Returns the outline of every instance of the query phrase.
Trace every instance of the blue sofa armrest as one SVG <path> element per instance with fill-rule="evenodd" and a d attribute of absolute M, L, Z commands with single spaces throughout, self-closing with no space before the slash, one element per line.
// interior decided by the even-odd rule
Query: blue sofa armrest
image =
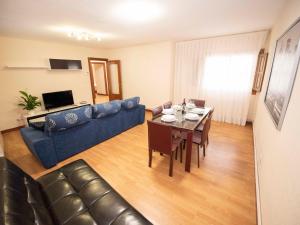
<path fill-rule="evenodd" d="M 140 118 L 140 124 L 143 124 L 145 120 L 145 105 L 139 104 L 139 106 L 137 106 L 141 109 Z"/>
<path fill-rule="evenodd" d="M 52 138 L 48 136 L 45 132 L 29 127 L 25 127 L 27 128 L 22 128 L 20 131 L 24 141 L 29 149 L 40 161 L 45 168 L 49 168 L 57 164 L 57 157 Z"/>

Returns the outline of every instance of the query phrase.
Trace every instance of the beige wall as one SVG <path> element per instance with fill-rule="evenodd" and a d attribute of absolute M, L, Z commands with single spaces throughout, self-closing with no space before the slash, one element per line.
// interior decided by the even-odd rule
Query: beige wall
<path fill-rule="evenodd" d="M 162 104 L 172 98 L 172 92 L 171 94 L 173 79 L 173 57 L 174 59 L 173 44 L 170 42 L 163 42 L 154 44 L 135 46 L 126 48 L 114 49 L 109 51 L 109 59 L 120 59 L 121 61 L 123 85 L 123 94 L 124 98 L 135 96 L 141 96 L 141 102 L 146 105 L 147 108 L 151 108 Z"/>
<path fill-rule="evenodd" d="M 41 94 L 45 92 L 49 92 L 69 89 L 73 90 L 74 102 L 86 101 L 91 102 L 92 98 L 90 88 L 90 81 L 88 71 L 87 57 L 103 57 L 107 55 L 106 51 L 98 49 L 94 49 L 50 42 L 16 39 L 17 38 L 0 37 L 0 124 L 0 131 L 22 125 L 22 121 L 17 121 L 20 117 L 21 111 L 17 105 L 19 97 L 18 90 L 26 90 L 32 94 L 38 96 L 41 100 Z M 48 66 L 48 58 L 82 59 L 83 71 L 66 71 L 62 70 L 52 71 L 45 69 L 9 69 L 5 68 L 6 65 L 27 66 L 31 65 L 36 66 Z"/>
<path fill-rule="evenodd" d="M 300 220 L 300 175 L 299 171 L 300 153 L 300 145 L 299 141 L 300 127 L 300 68 L 298 71 L 292 94 L 281 131 L 276 129 L 268 112 L 264 104 L 264 99 L 272 62 L 276 41 L 287 28 L 296 21 L 300 14 L 300 0 L 292 0 L 287 3 L 286 7 L 280 16 L 272 30 L 269 53 L 270 52 L 263 89 L 259 97 L 256 116 L 254 126 L 255 143 L 258 173 L 259 177 L 260 200 L 262 216 L 262 225 L 298 225 Z"/>

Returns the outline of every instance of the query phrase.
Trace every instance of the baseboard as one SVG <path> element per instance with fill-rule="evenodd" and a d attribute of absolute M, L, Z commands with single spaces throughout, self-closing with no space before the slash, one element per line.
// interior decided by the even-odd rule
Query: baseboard
<path fill-rule="evenodd" d="M 254 146 L 253 144 L 254 149 L 254 153 L 255 167 L 255 175 L 256 193 L 256 202 L 257 214 L 256 212 L 257 218 L 257 225 L 262 225 L 262 216 L 261 209 L 260 192 L 260 187 L 259 178 L 258 167 L 257 154 L 256 139 L 254 129 L 255 131 L 255 123 L 253 123 L 253 128 L 252 126 L 253 132 L 253 138 Z"/>
<path fill-rule="evenodd" d="M 24 125 L 22 126 L 20 126 L 8 129 L 4 130 L 1 131 L 2 134 L 8 133 L 9 132 L 18 130 L 24 127 Z"/>

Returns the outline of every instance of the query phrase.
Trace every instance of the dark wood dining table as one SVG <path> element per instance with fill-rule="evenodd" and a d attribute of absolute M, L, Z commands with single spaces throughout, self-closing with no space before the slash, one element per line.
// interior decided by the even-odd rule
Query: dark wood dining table
<path fill-rule="evenodd" d="M 152 119 L 154 122 L 159 123 L 173 127 L 175 129 L 187 132 L 187 147 L 186 156 L 185 167 L 185 171 L 190 172 L 191 163 L 192 147 L 193 141 L 192 143 L 193 135 L 193 134 L 195 130 L 202 122 L 207 116 L 211 109 L 210 107 L 205 107 L 204 109 L 204 113 L 199 115 L 201 117 L 197 120 L 190 120 L 184 119 L 185 112 L 184 114 L 183 114 L 181 122 L 177 120 L 173 122 L 165 122 L 161 120 L 163 114 L 160 115 Z"/>

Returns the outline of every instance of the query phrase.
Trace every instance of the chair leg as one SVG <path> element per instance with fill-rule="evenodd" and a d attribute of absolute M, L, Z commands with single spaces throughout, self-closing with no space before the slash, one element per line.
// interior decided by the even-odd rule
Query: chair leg
<path fill-rule="evenodd" d="M 182 155 L 183 149 L 182 151 L 182 146 L 180 146 L 180 163 L 182 163 Z"/>
<path fill-rule="evenodd" d="M 209 137 L 207 135 L 207 144 L 209 144 Z"/>
<path fill-rule="evenodd" d="M 149 161 L 148 166 L 151 167 L 152 165 L 152 149 L 149 149 Z"/>
<path fill-rule="evenodd" d="M 178 146 L 175 151 L 175 160 L 177 160 L 178 150 Z"/>
<path fill-rule="evenodd" d="M 200 166 L 200 145 L 198 145 L 197 152 L 197 157 L 198 169 Z"/>
<path fill-rule="evenodd" d="M 170 157 L 170 163 L 169 172 L 169 176 L 172 177 L 173 175 L 173 152 L 171 152 Z"/>
<path fill-rule="evenodd" d="M 204 143 L 203 148 L 203 155 L 205 158 L 206 152 L 206 147 Z"/>

